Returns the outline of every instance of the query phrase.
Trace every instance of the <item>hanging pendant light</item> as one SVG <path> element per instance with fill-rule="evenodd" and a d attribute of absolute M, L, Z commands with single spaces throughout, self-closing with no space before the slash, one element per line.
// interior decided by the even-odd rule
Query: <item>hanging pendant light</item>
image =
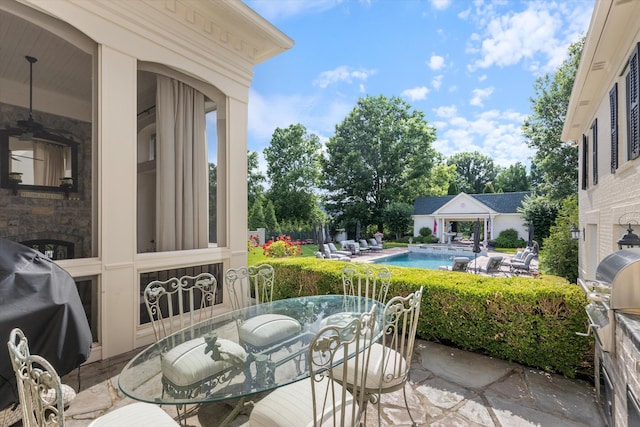
<path fill-rule="evenodd" d="M 27 120 L 19 120 L 17 124 L 19 128 L 24 130 L 23 135 L 22 133 L 19 139 L 23 141 L 28 140 L 32 140 L 34 131 L 39 131 L 43 129 L 43 125 L 37 122 L 33 118 L 33 64 L 37 62 L 37 58 L 30 56 L 25 56 L 25 58 L 29 63 L 30 72 L 29 81 L 29 115 Z"/>

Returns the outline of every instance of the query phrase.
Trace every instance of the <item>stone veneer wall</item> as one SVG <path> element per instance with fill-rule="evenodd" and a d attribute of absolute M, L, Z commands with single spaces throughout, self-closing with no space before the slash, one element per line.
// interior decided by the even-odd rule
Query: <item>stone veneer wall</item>
<path fill-rule="evenodd" d="M 640 400 L 640 316 L 616 313 L 615 354 L 604 353 L 598 362 L 603 364 L 613 384 L 615 395 L 614 403 L 613 424 L 617 427 L 634 427 L 628 423 L 628 415 L 631 404 L 627 399 L 627 387 L 630 389 L 636 400 Z"/>
<path fill-rule="evenodd" d="M 70 200 L 38 198 L 12 194 L 12 190 L 0 188 L 0 237 L 19 242 L 30 240 L 60 240 L 74 243 L 74 258 L 84 258 L 94 256 L 92 252 L 92 172 L 91 168 L 92 162 L 91 123 L 84 122 L 64 117 L 33 111 L 34 120 L 51 129 L 60 129 L 70 133 L 70 138 L 78 143 L 78 192 L 70 194 Z M 18 120 L 28 119 L 28 109 L 11 105 L 0 103 L 0 129 L 15 127 Z"/>

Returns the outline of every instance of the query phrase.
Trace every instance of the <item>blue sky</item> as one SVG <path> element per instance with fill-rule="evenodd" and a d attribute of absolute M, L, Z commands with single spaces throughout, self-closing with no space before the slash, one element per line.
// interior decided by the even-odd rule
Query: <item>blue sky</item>
<path fill-rule="evenodd" d="M 518 161 L 528 165 L 532 152 L 525 144 L 520 131 L 523 120 L 529 115 L 535 78 L 552 71 L 566 58 L 568 45 L 586 33 L 594 4 L 593 0 L 523 1 L 507 0 L 486 1 L 480 0 L 244 0 L 247 4 L 296 42 L 291 49 L 255 67 L 249 102 L 249 150 L 259 152 L 263 171 L 262 150 L 268 146 L 275 128 L 300 123 L 324 142 L 335 133 L 335 128 L 356 105 L 358 99 L 365 96 L 399 96 L 424 113 L 427 121 L 437 129 L 436 149 L 446 156 L 465 151 L 479 151 L 492 157 L 497 165 L 508 166 Z"/>

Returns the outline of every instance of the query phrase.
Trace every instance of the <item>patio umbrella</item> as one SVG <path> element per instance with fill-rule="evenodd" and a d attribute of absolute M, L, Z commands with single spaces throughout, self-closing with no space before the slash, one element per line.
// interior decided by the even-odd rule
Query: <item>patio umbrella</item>
<path fill-rule="evenodd" d="M 474 228 L 473 248 L 474 256 L 474 267 L 476 272 L 478 271 L 477 266 L 477 254 L 481 252 L 480 243 L 480 222 L 479 217 L 476 221 Z"/>
<path fill-rule="evenodd" d="M 534 227 L 533 222 L 529 222 L 528 233 L 528 241 L 527 245 L 530 247 L 534 246 L 533 245 L 534 235 Z"/>
<path fill-rule="evenodd" d="M 324 238 L 325 237 L 328 242 L 332 241 L 331 236 L 330 238 L 329 227 L 329 223 L 326 223 L 324 224 L 325 234 Z"/>
<path fill-rule="evenodd" d="M 321 223 L 319 224 L 318 224 L 316 233 L 318 244 L 318 251 L 324 253 L 323 245 L 324 243 L 323 228 L 323 224 Z"/>
<path fill-rule="evenodd" d="M 360 240 L 361 230 L 361 225 L 360 220 L 357 220 L 356 227 L 356 234 L 355 238 L 356 242 Z"/>

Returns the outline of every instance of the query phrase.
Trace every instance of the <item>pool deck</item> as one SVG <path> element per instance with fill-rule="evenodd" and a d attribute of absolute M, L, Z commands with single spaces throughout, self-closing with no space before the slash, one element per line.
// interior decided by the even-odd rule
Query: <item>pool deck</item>
<path fill-rule="evenodd" d="M 352 257 L 352 262 L 371 262 L 378 259 L 393 255 L 395 255 L 410 252 L 406 247 L 397 247 L 395 248 L 389 248 L 382 251 L 374 252 L 366 252 L 360 255 Z M 481 270 L 485 269 L 489 257 L 494 256 L 504 256 L 505 261 L 510 259 L 512 255 L 502 253 L 493 251 L 488 251 L 486 256 L 479 255 L 476 259 L 472 259 L 469 265 L 473 270 L 469 271 L 476 271 L 482 274 Z M 538 270 L 538 260 L 536 256 L 531 262 L 531 270 Z M 503 268 L 503 273 L 506 275 L 510 275 L 508 268 Z M 525 272 L 520 275 L 527 275 Z"/>

